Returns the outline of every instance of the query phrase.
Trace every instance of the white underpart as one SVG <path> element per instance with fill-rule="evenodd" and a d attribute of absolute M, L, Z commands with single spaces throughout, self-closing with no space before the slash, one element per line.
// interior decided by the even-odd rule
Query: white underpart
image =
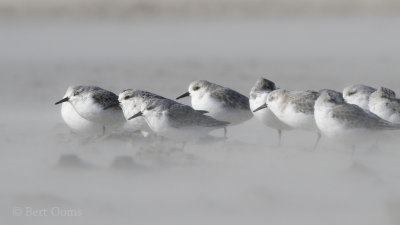
<path fill-rule="evenodd" d="M 345 101 L 350 104 L 354 104 L 360 107 L 365 110 L 369 111 L 369 94 L 363 93 L 356 93 L 356 94 L 349 96 L 344 96 Z"/>
<path fill-rule="evenodd" d="M 64 121 L 67 125 L 68 127 L 72 129 L 73 132 L 80 134 L 101 134 L 103 129 L 101 124 L 95 123 L 87 120 L 80 116 L 69 102 L 63 102 L 61 106 L 61 114 Z"/>
<path fill-rule="evenodd" d="M 124 130 L 128 131 L 129 132 L 142 131 L 147 132 L 151 132 L 151 130 L 146 121 L 143 117 L 137 117 L 130 120 L 127 120 L 125 124 L 124 125 Z M 125 118 L 127 119 L 131 117 L 140 111 L 141 103 L 138 101 L 130 99 L 126 100 L 122 100 L 121 103 L 121 107 Z"/>
<path fill-rule="evenodd" d="M 161 136 L 175 140 L 180 141 L 188 141 L 197 139 L 205 136 L 211 131 L 216 128 L 196 127 L 178 128 L 171 126 L 170 122 L 168 118 L 168 111 L 163 111 L 160 113 L 154 110 L 144 111 L 143 117 L 144 117 L 147 123 L 153 132 Z"/>
<path fill-rule="evenodd" d="M 376 97 L 372 97 L 369 101 L 369 108 L 371 112 L 375 114 L 384 119 L 393 123 L 400 123 L 400 112 L 389 109 L 386 105 L 390 100 L 389 100 L 385 98 Z"/>
<path fill-rule="evenodd" d="M 290 103 L 289 104 L 285 109 L 281 110 L 282 105 L 282 101 L 278 101 L 276 100 L 271 102 L 267 100 L 268 107 L 277 117 L 280 120 L 286 124 L 293 128 L 305 130 L 314 131 L 318 130 L 315 120 L 314 115 L 312 114 L 307 114 L 300 112 L 299 112 L 295 109 L 295 105 Z"/>
<path fill-rule="evenodd" d="M 243 122 L 251 118 L 253 114 L 249 110 L 235 109 L 225 107 L 224 103 L 212 97 L 209 92 L 204 93 L 203 95 L 197 94 L 200 91 L 196 92 L 191 92 L 191 101 L 192 107 L 196 110 L 204 110 L 208 111 L 207 115 L 212 117 L 217 120 L 224 121 L 231 123 L 228 125 L 235 125 Z"/>
<path fill-rule="evenodd" d="M 104 125 L 108 126 L 117 127 L 122 126 L 125 121 L 122 111 L 111 108 L 105 110 L 101 105 L 97 103 L 90 96 L 85 98 L 71 101 L 73 106 L 78 113 L 80 115 L 84 118 L 90 121 Z"/>
<path fill-rule="evenodd" d="M 379 132 L 365 129 L 357 128 L 349 128 L 344 122 L 332 117 L 332 107 L 323 105 L 324 104 L 317 105 L 316 103 L 314 114 L 316 123 L 319 129 L 323 135 L 331 139 L 337 140 L 343 143 L 351 145 L 369 144 L 374 143 L 386 132 Z"/>
<path fill-rule="evenodd" d="M 278 130 L 285 130 L 292 129 L 291 127 L 284 123 L 276 117 L 276 116 L 269 108 L 265 108 L 257 111 L 258 112 L 253 112 L 256 109 L 260 106 L 266 103 L 267 98 L 268 96 L 268 92 L 264 92 L 262 93 L 258 93 L 255 98 L 250 97 L 249 101 L 250 105 L 250 108 L 253 113 L 256 119 L 257 119 L 267 126 Z"/>

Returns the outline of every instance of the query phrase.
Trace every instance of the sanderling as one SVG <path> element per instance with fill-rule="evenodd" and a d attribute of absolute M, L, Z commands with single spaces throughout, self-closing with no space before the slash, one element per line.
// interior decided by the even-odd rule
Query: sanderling
<path fill-rule="evenodd" d="M 369 98 L 369 108 L 372 113 L 374 113 L 380 117 L 390 122 L 396 123 L 400 123 L 400 99 L 396 98 L 395 92 L 387 88 L 381 87 L 379 89 L 371 94 Z"/>
<path fill-rule="evenodd" d="M 275 114 L 277 118 L 286 124 L 295 129 L 299 129 L 311 131 L 317 131 L 318 137 L 316 142 L 313 149 L 315 149 L 319 142 L 321 135 L 319 131 L 315 122 L 314 115 L 314 104 L 319 95 L 319 93 L 315 91 L 290 91 L 283 89 L 278 89 L 269 93 L 267 99 L 266 103 L 265 103 L 253 111 L 257 111 L 261 109 L 268 108 Z"/>
<path fill-rule="evenodd" d="M 352 85 L 345 88 L 344 88 L 343 92 L 343 96 L 346 102 L 350 104 L 354 104 L 357 105 L 365 110 L 369 110 L 368 104 L 369 100 L 369 97 L 372 92 L 376 91 L 376 89 L 372 87 L 366 86 L 367 85 L 355 84 L 357 85 Z"/>
<path fill-rule="evenodd" d="M 123 112 L 126 119 L 130 118 L 141 110 L 141 106 L 143 102 L 148 101 L 155 99 L 165 99 L 165 97 L 146 91 L 129 89 L 128 89 L 121 92 L 118 99 Z M 128 132 L 141 131 L 146 136 L 152 131 L 143 117 L 138 117 L 127 121 L 124 126 L 125 130 L 130 131 Z M 208 113 L 205 111 L 198 111 L 201 113 Z"/>
<path fill-rule="evenodd" d="M 56 105 L 65 102 L 69 102 L 73 107 L 78 114 L 85 119 L 103 126 L 103 135 L 106 127 L 111 127 L 116 128 L 121 125 L 125 120 L 123 116 L 122 109 L 118 105 L 118 96 L 111 92 L 95 86 L 70 86 L 67 91 L 67 95 L 61 100 L 55 103 Z"/>
<path fill-rule="evenodd" d="M 332 92 L 323 91 L 315 104 L 315 119 L 318 127 L 325 136 L 339 140 L 354 145 L 369 140 L 375 140 L 378 136 L 378 132 L 385 130 L 391 130 L 400 129 L 400 124 L 395 124 L 387 121 L 370 112 L 363 109 L 357 105 L 346 103 L 342 96 Z"/>
<path fill-rule="evenodd" d="M 118 97 L 119 103 L 123 111 L 123 113 L 126 119 L 130 118 L 141 110 L 141 106 L 145 101 L 149 101 L 153 99 L 165 99 L 165 98 L 156 94 L 150 92 L 138 90 L 127 89 L 121 92 Z M 151 130 L 147 123 L 143 117 L 138 117 L 127 121 L 124 128 L 128 131 L 143 131 L 147 133 L 151 132 Z"/>
<path fill-rule="evenodd" d="M 250 109 L 253 111 L 265 103 L 270 92 L 276 90 L 277 88 L 274 82 L 264 78 L 259 78 L 253 87 L 250 92 L 250 99 L 249 97 Z M 278 131 L 279 139 L 279 144 L 281 141 L 281 136 L 282 130 L 286 130 L 291 129 L 291 127 L 279 120 L 275 115 L 270 109 L 266 108 L 266 109 L 254 112 L 253 113 L 256 118 L 262 122 L 267 126 L 275 129 Z"/>
<path fill-rule="evenodd" d="M 90 135 L 101 134 L 103 129 L 101 125 L 90 121 L 80 116 L 69 102 L 63 102 L 61 106 L 61 114 L 64 121 L 74 134 L 75 133 L 82 135 Z M 67 97 L 70 93 L 69 94 L 70 89 L 68 89 L 68 90 L 64 97 Z"/>
<path fill-rule="evenodd" d="M 235 125 L 241 123 L 250 119 L 253 115 L 250 110 L 249 102 L 249 98 L 231 89 L 210 82 L 203 80 L 199 81 L 195 81 L 190 84 L 187 92 L 176 98 L 179 99 L 184 97 L 191 96 L 191 103 L 192 107 L 196 110 L 204 110 L 208 112 L 207 116 L 208 115 L 216 119 L 216 120 L 225 121 L 231 123 L 228 125 Z M 226 129 L 225 134 L 226 136 Z"/>
<path fill-rule="evenodd" d="M 143 116 L 152 131 L 161 136 L 177 140 L 185 141 L 204 137 L 213 130 L 226 127 L 229 123 L 223 121 L 219 121 L 213 118 L 195 110 L 189 106 L 179 103 L 169 99 L 150 99 L 152 100 L 142 102 L 141 111 L 130 117 L 129 120 L 139 116 Z"/>

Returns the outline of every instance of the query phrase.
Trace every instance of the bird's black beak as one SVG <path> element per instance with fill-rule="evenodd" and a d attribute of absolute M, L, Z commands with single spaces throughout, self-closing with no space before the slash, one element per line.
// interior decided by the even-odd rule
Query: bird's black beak
<path fill-rule="evenodd" d="M 178 99 L 190 96 L 190 94 L 191 93 L 187 92 L 185 93 L 180 96 L 175 99 L 178 100 Z"/>
<path fill-rule="evenodd" d="M 127 119 L 127 120 L 131 120 L 132 119 L 143 115 L 143 114 L 140 110 L 139 112 Z"/>
<path fill-rule="evenodd" d="M 69 97 L 66 97 L 61 100 L 55 103 L 55 105 L 65 102 L 69 101 Z"/>
<path fill-rule="evenodd" d="M 202 114 L 206 114 L 209 113 L 208 111 L 204 110 L 194 110 Z"/>
<path fill-rule="evenodd" d="M 268 106 L 265 102 L 264 104 L 260 106 L 254 110 L 252 111 L 255 112 L 268 107 Z"/>

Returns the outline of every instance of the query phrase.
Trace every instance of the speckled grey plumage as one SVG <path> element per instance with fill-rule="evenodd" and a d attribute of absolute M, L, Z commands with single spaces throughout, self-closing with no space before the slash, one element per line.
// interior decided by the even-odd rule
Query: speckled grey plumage
<path fill-rule="evenodd" d="M 211 92 L 211 96 L 215 98 L 224 102 L 226 106 L 226 107 L 233 108 L 237 108 L 246 110 L 250 110 L 249 101 L 248 97 L 245 96 L 237 92 L 227 88 L 221 88 L 215 90 Z"/>
<path fill-rule="evenodd" d="M 199 126 L 202 127 L 225 127 L 230 123 L 222 121 L 219 121 L 213 118 L 195 110 L 191 107 L 174 101 L 169 99 L 158 99 L 152 101 L 148 108 L 158 108 L 155 110 L 163 111 L 167 111 L 167 114 L 172 127 L 178 128 Z"/>
<path fill-rule="evenodd" d="M 387 108 L 391 110 L 393 112 L 400 112 L 400 99 L 391 99 L 389 100 L 391 101 L 386 103 Z"/>
<path fill-rule="evenodd" d="M 127 92 L 131 92 L 130 94 L 125 96 L 125 99 L 133 98 L 134 97 L 138 97 L 142 99 L 144 100 L 142 101 L 146 101 L 154 99 L 167 99 L 164 97 L 147 91 L 139 90 L 127 89 L 125 90 L 124 90 L 120 93 Z M 204 110 L 195 110 L 198 112 L 204 114 L 208 113 L 208 111 Z"/>
<path fill-rule="evenodd" d="M 286 93 L 286 104 L 284 104 L 283 108 L 284 108 L 290 103 L 294 105 L 297 112 L 299 112 L 307 114 L 314 114 L 314 107 L 316 99 L 319 97 L 319 92 L 307 90 L 308 91 L 290 91 Z"/>
<path fill-rule="evenodd" d="M 322 89 L 317 92 L 320 94 L 325 91 L 331 96 L 331 97 L 336 99 L 336 101 L 344 102 L 345 100 L 342 93 L 331 89 Z"/>
<path fill-rule="evenodd" d="M 146 91 L 138 90 L 128 89 L 121 91 L 124 92 L 128 91 L 133 92 L 125 97 L 131 98 L 134 97 L 141 97 L 143 99 L 164 99 L 166 98 L 159 95 Z"/>
<path fill-rule="evenodd" d="M 394 91 L 388 88 L 382 87 L 378 88 L 375 92 L 372 93 L 370 97 L 377 97 L 382 98 L 391 99 L 396 97 L 396 95 Z"/>
<path fill-rule="evenodd" d="M 96 86 L 76 86 L 74 90 L 73 95 L 78 95 L 83 92 L 86 92 L 91 93 L 93 99 L 96 103 L 100 105 L 105 109 L 112 108 L 116 110 L 121 110 L 120 106 L 119 108 L 118 96 L 112 92 L 108 91 Z"/>
<path fill-rule="evenodd" d="M 216 99 L 224 103 L 225 107 L 237 109 L 250 110 L 249 101 L 248 97 L 245 96 L 229 88 L 224 87 L 207 81 L 205 80 L 199 80 L 201 81 L 197 81 L 197 83 L 205 87 L 209 91 L 211 96 Z"/>
<path fill-rule="evenodd" d="M 352 85 L 344 89 L 344 94 L 348 96 L 354 95 L 355 94 L 359 92 L 364 93 L 368 95 L 369 95 L 375 91 L 376 91 L 376 89 L 372 87 L 364 85 L 358 84 L 354 85 Z"/>
<path fill-rule="evenodd" d="M 253 99 L 255 99 L 257 97 L 257 93 L 264 92 L 269 92 L 277 89 L 275 83 L 267 79 L 263 78 L 259 78 L 256 82 L 255 84 L 252 88 L 250 93 L 250 97 Z"/>
<path fill-rule="evenodd" d="M 391 110 L 393 112 L 400 112 L 400 99 L 397 99 L 396 96 L 395 92 L 392 90 L 384 87 L 380 87 L 379 89 L 370 95 L 370 98 L 382 98 L 387 99 L 386 105 L 387 109 Z"/>
<path fill-rule="evenodd" d="M 376 130 L 389 130 L 400 129 L 400 124 L 394 124 L 382 119 L 374 114 L 366 111 L 359 107 L 355 105 L 345 103 L 335 106 L 332 110 L 332 117 L 344 122 L 348 128 L 358 128 Z"/>

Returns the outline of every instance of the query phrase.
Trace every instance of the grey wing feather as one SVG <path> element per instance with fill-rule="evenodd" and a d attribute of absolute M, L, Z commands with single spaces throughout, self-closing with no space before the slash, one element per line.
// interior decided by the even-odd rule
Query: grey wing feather
<path fill-rule="evenodd" d="M 390 102 L 386 103 L 386 106 L 393 112 L 400 112 L 400 99 L 391 99 Z"/>
<path fill-rule="evenodd" d="M 389 122 L 383 119 L 372 113 L 365 111 L 361 108 L 355 105 L 347 104 L 337 105 L 332 111 L 332 117 L 344 121 L 349 128 L 359 128 L 375 130 L 387 130 L 400 129 L 400 125 Z"/>
<path fill-rule="evenodd" d="M 138 90 L 134 92 L 134 95 L 139 96 L 145 99 L 151 98 L 160 99 L 165 99 L 165 97 L 149 92 L 140 90 Z"/>
<path fill-rule="evenodd" d="M 221 87 L 211 92 L 211 96 L 224 102 L 227 107 L 233 108 L 237 108 L 245 110 L 250 110 L 249 101 L 248 97 L 245 96 L 231 89 Z"/>
<path fill-rule="evenodd" d="M 93 99 L 99 104 L 103 106 L 104 109 L 112 108 L 115 109 L 121 109 L 119 106 L 118 96 L 115 94 L 111 92 L 104 90 L 97 90 L 93 95 Z"/>
<path fill-rule="evenodd" d="M 313 114 L 314 112 L 314 107 L 316 99 L 319 97 L 319 93 L 314 91 L 308 91 L 302 95 L 295 95 L 295 97 L 292 101 L 293 104 L 295 104 L 298 111 L 304 113 L 309 114 Z"/>
<path fill-rule="evenodd" d="M 228 125 L 230 123 L 222 121 L 219 121 L 209 116 L 207 116 L 193 109 L 189 106 L 184 105 L 179 103 L 174 103 L 176 104 L 171 105 L 168 110 L 168 115 L 170 119 L 172 124 L 171 125 L 177 128 L 186 127 L 200 126 L 203 127 L 224 127 Z"/>

